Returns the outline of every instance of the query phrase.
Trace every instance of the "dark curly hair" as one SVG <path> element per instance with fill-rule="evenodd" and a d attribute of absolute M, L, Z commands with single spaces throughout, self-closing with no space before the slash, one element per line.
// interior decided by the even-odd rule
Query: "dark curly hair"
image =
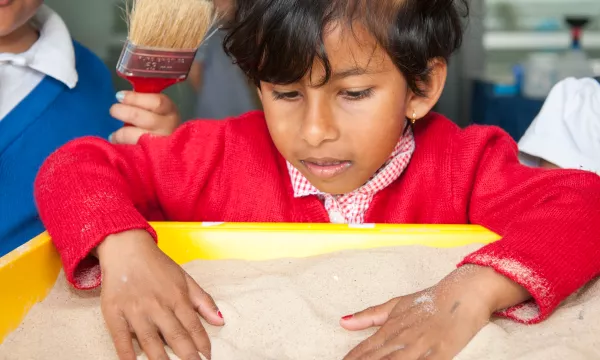
<path fill-rule="evenodd" d="M 404 76 L 410 89 L 418 95 L 426 95 L 422 85 L 427 83 L 430 73 L 430 61 L 435 58 L 447 61 L 453 52 L 461 46 L 463 32 L 463 19 L 468 17 L 469 9 L 467 0 L 238 0 L 234 18 L 226 27 L 228 31 L 223 47 L 227 53 L 257 86 L 262 81 L 279 84 L 289 84 L 301 80 L 312 68 L 317 59 L 325 68 L 325 75 L 317 86 L 325 84 L 330 78 L 332 72 L 323 40 L 331 26 L 341 25 L 351 29 L 358 24 L 363 25 L 374 37 Z"/>

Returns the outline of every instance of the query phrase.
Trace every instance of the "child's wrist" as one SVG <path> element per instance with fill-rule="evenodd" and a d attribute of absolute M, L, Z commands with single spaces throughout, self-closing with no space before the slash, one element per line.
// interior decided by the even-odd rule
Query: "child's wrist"
<path fill-rule="evenodd" d="M 530 299 L 531 297 L 527 290 L 517 283 L 505 276 L 497 272 L 492 267 L 484 267 L 473 265 L 466 265 L 450 275 L 460 288 L 476 297 L 483 306 L 489 311 L 490 315 L 496 312 L 522 303 Z"/>
<path fill-rule="evenodd" d="M 127 254 L 132 251 L 136 252 L 141 247 L 149 243 L 155 246 L 151 235 L 146 230 L 131 230 L 115 234 L 109 236 L 92 251 L 92 255 L 98 258 L 102 264 L 103 259 L 107 259 L 115 256 L 115 254 Z"/>

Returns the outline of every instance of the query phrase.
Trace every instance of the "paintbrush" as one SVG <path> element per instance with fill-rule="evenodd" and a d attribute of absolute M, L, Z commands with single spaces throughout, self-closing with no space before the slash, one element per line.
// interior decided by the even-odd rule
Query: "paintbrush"
<path fill-rule="evenodd" d="M 213 25 L 215 18 L 213 2 L 208 0 L 134 0 L 131 11 L 127 11 L 128 37 L 117 65 L 117 74 L 131 83 L 134 91 L 145 93 L 159 93 L 170 86 L 185 80 L 188 75 L 197 51 L 209 28 Z"/>

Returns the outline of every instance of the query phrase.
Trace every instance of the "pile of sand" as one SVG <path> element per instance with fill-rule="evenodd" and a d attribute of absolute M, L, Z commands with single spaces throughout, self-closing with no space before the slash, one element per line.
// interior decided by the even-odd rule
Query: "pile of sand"
<path fill-rule="evenodd" d="M 230 360 L 341 359 L 349 350 L 373 331 L 351 333 L 339 327 L 338 320 L 342 316 L 388 300 L 393 297 L 417 291 L 434 284 L 453 269 L 455 264 L 475 247 L 451 249 L 435 249 L 419 247 L 406 247 L 362 252 L 352 251 L 307 259 L 289 259 L 265 262 L 221 261 L 197 261 L 183 266 L 216 300 L 228 324 L 222 328 L 208 327 L 213 346 L 213 360 Z M 572 298 L 547 321 L 540 325 L 524 326 L 505 320 L 495 321 L 482 330 L 457 359 L 518 360 L 568 360 L 600 359 L 600 283 L 596 282 Z M 61 275 L 54 289 L 45 301 L 34 307 L 20 327 L 0 345 L 0 359 L 21 360 L 59 358 L 63 360 L 98 359 L 116 359 L 109 335 L 105 329 L 99 305 L 98 292 L 76 292 L 70 289 Z"/>

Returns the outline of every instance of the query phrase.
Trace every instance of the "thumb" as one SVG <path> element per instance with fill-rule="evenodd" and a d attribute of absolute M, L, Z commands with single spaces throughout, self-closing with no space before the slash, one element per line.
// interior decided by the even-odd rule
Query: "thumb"
<path fill-rule="evenodd" d="M 382 326 L 387 320 L 391 311 L 393 310 L 396 305 L 400 300 L 400 298 L 395 298 L 383 304 L 371 307 L 354 314 L 345 316 L 340 321 L 340 325 L 347 330 L 355 331 L 362 330 L 375 326 Z"/>
<path fill-rule="evenodd" d="M 186 273 L 185 275 L 190 299 L 196 310 L 209 324 L 216 326 L 220 326 L 224 325 L 224 319 L 216 304 L 210 295 L 206 292 Z"/>
<path fill-rule="evenodd" d="M 141 136 L 149 132 L 149 131 L 133 126 L 124 126 L 109 136 L 109 141 L 114 144 L 137 144 Z"/>

